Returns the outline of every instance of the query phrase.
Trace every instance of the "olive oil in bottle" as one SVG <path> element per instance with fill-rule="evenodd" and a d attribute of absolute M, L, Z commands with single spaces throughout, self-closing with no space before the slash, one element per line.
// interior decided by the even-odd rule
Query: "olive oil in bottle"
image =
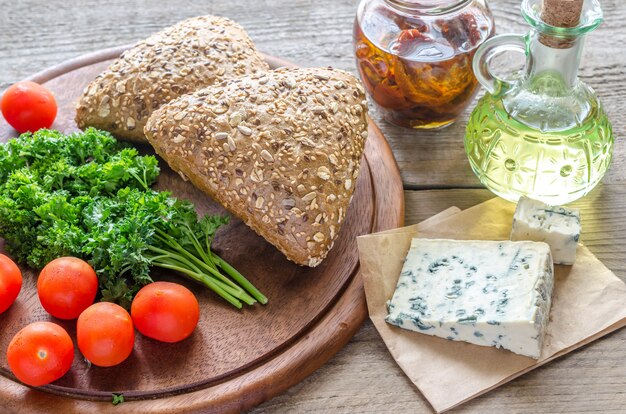
<path fill-rule="evenodd" d="M 538 14 L 538 0 L 525 0 L 522 6 L 524 17 L 534 28 L 528 36 L 498 36 L 486 42 L 476 55 L 474 66 L 478 79 L 490 90 L 478 103 L 472 114 L 466 131 L 465 146 L 471 167 L 483 184 L 496 194 L 511 201 L 516 201 L 523 194 L 553 205 L 566 204 L 584 196 L 596 186 L 608 169 L 611 161 L 614 140 L 610 123 L 594 91 L 578 79 L 577 73 L 581 52 L 583 35 L 596 27 L 601 21 L 601 11 L 596 0 L 587 1 L 584 21 L 571 28 L 554 27 L 543 22 Z M 499 52 L 499 48 L 516 48 L 527 53 L 526 71 L 515 82 L 509 83 L 489 75 L 488 63 L 491 54 Z"/>

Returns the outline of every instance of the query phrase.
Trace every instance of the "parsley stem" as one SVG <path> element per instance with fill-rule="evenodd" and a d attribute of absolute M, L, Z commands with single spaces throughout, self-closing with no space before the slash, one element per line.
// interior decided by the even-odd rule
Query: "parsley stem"
<path fill-rule="evenodd" d="M 131 170 L 127 170 L 130 175 L 131 175 L 143 186 L 144 190 L 149 190 L 148 184 L 147 183 L 145 179 L 145 170 L 144 173 L 144 180 L 141 179 L 135 172 Z"/>
<path fill-rule="evenodd" d="M 195 272 L 200 273 L 202 272 L 198 267 L 182 256 L 165 250 L 154 246 L 148 246 L 149 250 L 159 253 L 161 253 L 167 257 L 174 259 L 181 263 Z"/>
<path fill-rule="evenodd" d="M 222 269 L 253 296 L 254 298 L 262 304 L 267 304 L 268 300 L 261 292 L 238 271 L 232 266 L 227 262 L 219 256 L 213 252 L 211 252 L 213 259 L 221 269 Z"/>
<path fill-rule="evenodd" d="M 251 305 L 257 301 L 263 304 L 268 302 L 267 298 L 239 272 L 227 262 L 210 250 L 210 242 L 207 236 L 206 240 L 207 250 L 205 250 L 189 226 L 185 226 L 185 232 L 191 241 L 194 254 L 181 246 L 175 238 L 156 226 L 156 238 L 177 252 L 171 252 L 151 246 L 151 250 L 161 253 L 170 254 L 174 257 L 180 258 L 179 261 L 187 265 L 195 264 L 194 269 L 198 275 L 204 273 L 199 269 L 201 268 L 210 274 L 206 276 L 213 276 L 215 281 L 220 280 L 223 288 L 225 283 L 238 293 L 232 295 Z M 220 272 L 217 267 L 222 269 L 226 274 L 233 278 L 234 282 Z"/>
<path fill-rule="evenodd" d="M 238 285 L 220 273 L 215 266 L 216 265 L 211 266 L 210 264 L 204 262 L 185 249 L 175 240 L 171 236 L 164 234 L 165 237 L 160 237 L 161 241 L 179 252 L 179 253 L 196 262 L 196 264 L 200 266 L 217 278 L 221 280 L 225 283 L 229 285 L 233 288 L 243 292 L 245 291 Z M 161 250 L 161 252 L 166 252 L 165 250 Z M 159 234 L 157 237 L 161 236 Z"/>
<path fill-rule="evenodd" d="M 162 264 L 166 264 L 172 266 L 176 266 L 184 273 L 204 284 L 207 278 L 211 278 L 214 283 L 231 295 L 243 301 L 249 305 L 256 303 L 256 300 L 245 292 L 242 288 L 236 285 L 232 286 L 228 283 L 224 283 L 224 280 L 232 284 L 232 282 L 222 275 L 216 269 L 212 269 L 212 274 L 206 274 L 199 268 L 184 257 L 175 253 L 168 253 L 164 250 L 150 245 L 149 249 L 163 254 L 151 258 L 153 265 L 158 266 Z M 220 276 L 219 278 L 213 276 L 213 272 Z M 186 271 L 181 270 L 186 268 Z"/>
<path fill-rule="evenodd" d="M 257 301 L 249 295 L 244 291 L 239 292 L 235 291 L 230 287 L 219 280 L 212 277 L 213 282 L 220 286 L 223 289 L 237 298 L 249 305 L 254 305 Z"/>
<path fill-rule="evenodd" d="M 210 280 L 232 296 L 243 301 L 249 305 L 253 305 L 257 301 L 240 288 L 234 289 L 228 285 L 217 279 L 209 275 L 198 270 L 198 272 L 183 272 L 188 275 L 195 280 L 203 284 L 207 285 L 206 281 L 208 277 Z M 156 265 L 163 263 L 179 267 L 184 270 L 184 263 L 182 267 L 174 260 L 173 260 L 156 263 L 154 264 Z"/>
<path fill-rule="evenodd" d="M 205 252 L 197 238 L 187 223 L 185 226 L 186 227 L 191 238 L 197 253 L 205 262 L 209 263 L 214 266 L 215 266 L 208 252 L 210 252 L 210 244 L 207 252 Z"/>
<path fill-rule="evenodd" d="M 184 268 L 178 266 L 160 262 L 158 262 L 153 265 L 160 267 L 181 272 L 190 276 L 194 279 L 200 281 L 220 296 L 239 309 L 243 306 L 241 302 L 233 296 L 224 290 L 211 279 L 213 278 L 204 278 L 194 272 Z"/>
<path fill-rule="evenodd" d="M 204 264 L 214 267 L 216 266 L 212 261 L 210 257 L 206 254 L 195 236 L 189 227 L 190 226 L 185 225 L 188 231 L 187 234 L 191 236 L 193 244 L 197 254 L 204 262 Z M 187 253 L 192 256 L 197 260 L 199 259 L 185 249 L 171 236 L 162 230 L 156 227 L 157 234 L 162 237 L 161 239 L 164 243 L 168 244 L 173 247 L 182 252 Z"/>

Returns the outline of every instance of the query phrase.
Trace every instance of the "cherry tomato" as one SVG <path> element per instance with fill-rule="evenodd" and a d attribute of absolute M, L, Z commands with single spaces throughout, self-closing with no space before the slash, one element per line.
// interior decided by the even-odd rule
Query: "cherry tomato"
<path fill-rule="evenodd" d="M 88 307 L 79 317 L 77 323 L 77 341 L 79 349 L 88 360 L 95 365 L 103 367 L 110 367 L 121 363 L 132 353 L 134 342 L 134 329 L 131 317 L 125 309 L 118 305 L 107 302 L 99 302 Z"/>
<path fill-rule="evenodd" d="M 178 342 L 188 337 L 194 331 L 199 319 L 199 304 L 193 293 L 185 287 L 176 283 L 164 282 L 155 282 L 143 287 L 136 295 L 131 306 L 131 314 L 135 327 L 145 336 L 164 342 Z"/>
<path fill-rule="evenodd" d="M 13 303 L 17 297 L 21 289 L 22 283 L 22 275 L 18 266 L 7 256 L 3 254 L 0 254 L 0 314 L 7 310 Z"/>
<path fill-rule="evenodd" d="M 52 261 L 43 268 L 38 278 L 37 289 L 40 301 L 45 310 L 53 316 L 62 319 L 75 319 L 94 302 L 98 288 L 98 279 L 94 270 L 86 261 L 73 257 L 62 257 Z"/>
<path fill-rule="evenodd" d="M 57 104 L 53 95 L 48 89 L 36 83 L 29 81 L 23 81 L 16 83 L 7 89 L 0 101 L 0 107 L 3 115 L 7 122 L 20 133 L 29 131 L 32 132 L 42 128 L 49 128 L 53 123 L 56 117 L 57 111 Z"/>
<path fill-rule="evenodd" d="M 48 384 L 60 378 L 68 372 L 71 367 L 74 356 L 74 346 L 69 334 L 59 325 L 49 322 L 36 322 L 28 325 L 18 332 L 10 342 L 7 352 L 7 358 L 10 369 L 17 378 L 24 383 L 31 386 L 40 386 Z"/>

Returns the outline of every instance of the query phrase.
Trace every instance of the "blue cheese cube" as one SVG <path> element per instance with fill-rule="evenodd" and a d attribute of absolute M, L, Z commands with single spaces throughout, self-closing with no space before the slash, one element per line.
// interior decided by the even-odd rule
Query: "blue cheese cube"
<path fill-rule="evenodd" d="M 557 206 L 549 206 L 541 202 L 525 197 L 520 197 L 514 216 L 510 240 L 526 240 L 546 242 L 550 246 L 553 258 L 555 264 L 573 265 L 575 261 L 576 252 L 581 230 L 581 225 L 579 211 L 575 209 L 569 209 Z"/>
<path fill-rule="evenodd" d="M 536 359 L 540 357 L 545 329 L 549 316 L 554 279 L 549 245 L 540 242 L 484 241 L 473 241 L 422 239 L 413 239 L 392 298 L 387 302 L 388 314 L 386 322 L 402 328 L 455 341 L 463 341 L 478 345 L 502 348 Z"/>

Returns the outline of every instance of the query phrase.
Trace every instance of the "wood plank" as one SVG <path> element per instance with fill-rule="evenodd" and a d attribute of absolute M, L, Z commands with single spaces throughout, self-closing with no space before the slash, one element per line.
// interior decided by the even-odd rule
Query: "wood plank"
<path fill-rule="evenodd" d="M 135 42 L 166 26 L 188 17 L 210 13 L 227 16 L 239 22 L 246 28 L 261 51 L 289 60 L 301 66 L 334 66 L 355 72 L 352 44 L 352 25 L 359 0 L 320 0 L 313 2 L 306 0 L 284 0 L 247 2 L 210 0 L 201 2 L 188 2 L 183 8 L 174 0 L 151 2 L 136 0 L 116 0 L 105 2 L 94 0 L 82 0 L 78 2 L 23 0 L 4 5 L 0 20 L 0 91 L 12 83 L 45 68 L 81 54 L 96 50 Z M 470 110 L 464 113 L 456 124 L 444 130 L 427 132 L 408 130 L 388 125 L 372 110 L 373 117 L 389 140 L 401 171 L 405 188 L 412 189 L 438 187 L 442 188 L 481 187 L 470 168 L 463 149 L 463 134 Z M 623 55 L 623 45 L 626 40 L 626 4 L 618 0 L 603 0 L 606 21 L 587 38 L 580 77 L 592 86 L 600 95 L 614 126 L 614 134 L 618 138 L 626 135 L 626 101 L 622 97 L 626 91 L 626 68 Z M 519 12 L 520 0 L 494 0 L 489 2 L 495 16 L 497 33 L 525 33 L 528 29 Z M 626 141 L 618 139 L 615 146 L 614 163 L 606 178 L 606 183 L 621 183 L 626 181 Z"/>
<path fill-rule="evenodd" d="M 623 412 L 626 401 L 626 329 L 622 329 L 525 375 L 452 411 L 460 413 L 509 413 L 575 412 L 596 413 Z M 362 412 L 427 413 L 433 410 L 395 363 L 369 319 L 347 346 L 325 365 L 297 386 L 253 410 L 254 414 L 279 411 L 308 412 L 316 413 L 335 412 L 339 413 Z M 583 241 L 617 276 L 626 282 L 626 250 L 622 248 L 626 239 L 626 189 L 617 185 L 603 185 L 573 206 L 581 209 L 583 224 Z M 453 205 L 464 209 L 494 197 L 488 190 L 432 190 L 428 191 L 405 191 L 406 210 L 405 224 L 413 224 Z"/>

